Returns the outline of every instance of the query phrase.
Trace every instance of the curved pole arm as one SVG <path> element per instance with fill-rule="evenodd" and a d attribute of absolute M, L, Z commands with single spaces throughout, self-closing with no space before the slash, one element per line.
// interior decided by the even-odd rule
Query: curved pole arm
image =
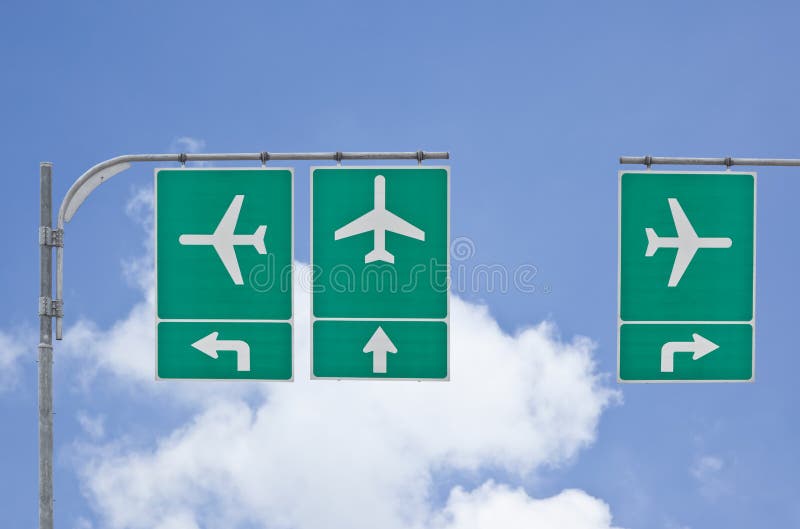
<path fill-rule="evenodd" d="M 63 231 L 65 222 L 69 222 L 82 204 L 99 185 L 128 168 L 135 162 L 177 162 L 184 163 L 188 161 L 260 161 L 264 163 L 271 160 L 282 161 L 315 161 L 330 160 L 340 162 L 344 160 L 417 160 L 420 164 L 427 159 L 449 159 L 449 152 L 429 152 L 420 150 L 415 152 L 327 152 L 305 153 L 272 153 L 268 152 L 248 153 L 193 153 L 171 154 L 138 154 L 117 156 L 97 164 L 81 175 L 68 190 L 60 206 L 57 218 L 57 229 Z M 63 300 L 63 246 L 56 247 L 56 299 Z M 56 339 L 62 340 L 62 316 L 56 318 Z"/>
<path fill-rule="evenodd" d="M 95 165 L 81 175 L 68 190 L 60 206 L 57 217 L 57 229 L 63 229 L 65 222 L 69 222 L 77 210 L 91 192 L 101 184 L 115 175 L 129 168 L 132 162 L 137 161 L 138 155 L 127 155 L 113 158 Z"/>

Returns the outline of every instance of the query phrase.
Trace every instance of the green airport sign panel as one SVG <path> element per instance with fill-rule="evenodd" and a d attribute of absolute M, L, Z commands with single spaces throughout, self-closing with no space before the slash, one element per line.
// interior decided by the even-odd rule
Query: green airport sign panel
<path fill-rule="evenodd" d="M 420 379 L 444 379 L 448 376 L 447 355 L 448 331 L 445 321 L 353 321 L 317 320 L 313 329 L 313 341 L 315 345 L 314 376 L 320 378 L 397 378 Z"/>
<path fill-rule="evenodd" d="M 619 332 L 618 371 L 620 381 L 736 381 L 753 379 L 754 352 L 753 347 L 755 275 L 755 215 L 756 175 L 752 173 L 713 172 L 620 172 L 619 263 Z M 675 362 L 662 364 L 661 359 L 675 356 Z"/>
<path fill-rule="evenodd" d="M 269 323 L 281 329 L 291 325 L 292 316 L 293 200 L 293 172 L 289 169 L 256 169 L 186 168 L 156 170 L 155 181 L 157 364 L 158 378 L 241 378 L 286 379 L 284 368 L 265 367 L 260 359 L 281 355 L 280 365 L 291 364 L 291 332 L 288 349 L 284 344 L 271 351 L 257 351 L 244 335 L 237 337 L 232 329 L 223 332 L 212 329 L 215 325 L 235 320 L 259 330 L 261 340 Z M 231 370 L 226 360 L 212 358 L 207 352 L 216 338 L 201 342 L 199 348 L 191 345 L 216 332 L 223 342 L 243 341 L 250 349 L 254 368 L 248 371 Z M 194 354 L 196 363 L 214 361 L 210 372 L 184 360 Z M 195 337 L 199 323 L 210 326 L 205 336 Z M 178 347 L 176 336 L 186 341 Z M 220 359 L 232 356 L 219 353 Z"/>
<path fill-rule="evenodd" d="M 290 323 L 264 322 L 183 322 L 161 321 L 158 325 L 157 377 L 163 379 L 237 379 L 292 380 L 292 327 Z"/>
<path fill-rule="evenodd" d="M 620 379 L 625 381 L 644 380 L 696 381 L 747 381 L 753 379 L 753 327 L 749 324 L 622 324 L 620 331 Z"/>
<path fill-rule="evenodd" d="M 312 378 L 448 379 L 449 197 L 449 169 L 441 167 L 396 167 L 339 167 L 313 168 L 311 173 L 312 315 Z M 386 363 L 378 362 L 372 368 L 369 360 L 386 355 L 386 351 L 364 351 L 367 346 L 387 349 L 390 356 Z M 348 337 L 337 340 L 337 331 Z"/>
<path fill-rule="evenodd" d="M 158 317 L 162 319 L 264 319 L 291 320 L 291 283 L 288 279 L 292 263 L 292 171 L 287 169 L 172 169 L 156 171 L 156 254 Z"/>

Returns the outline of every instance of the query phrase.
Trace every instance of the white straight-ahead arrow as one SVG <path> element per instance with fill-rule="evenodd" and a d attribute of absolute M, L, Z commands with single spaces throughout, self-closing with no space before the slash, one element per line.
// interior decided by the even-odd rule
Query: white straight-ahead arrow
<path fill-rule="evenodd" d="M 215 331 L 195 342 L 192 346 L 212 358 L 217 360 L 219 351 L 235 351 L 237 354 L 237 371 L 250 371 L 250 347 L 246 342 L 239 340 L 218 340 L 219 332 Z"/>
<path fill-rule="evenodd" d="M 379 326 L 363 349 L 364 353 L 373 353 L 373 373 L 387 373 L 387 353 L 398 353 L 395 346 L 380 326 Z"/>
<path fill-rule="evenodd" d="M 693 352 L 692 360 L 697 360 L 719 348 L 718 345 L 696 333 L 692 334 L 693 341 L 689 342 L 668 342 L 663 345 L 661 351 L 661 372 L 668 372 L 670 373 L 674 371 L 674 355 L 678 352 Z"/>

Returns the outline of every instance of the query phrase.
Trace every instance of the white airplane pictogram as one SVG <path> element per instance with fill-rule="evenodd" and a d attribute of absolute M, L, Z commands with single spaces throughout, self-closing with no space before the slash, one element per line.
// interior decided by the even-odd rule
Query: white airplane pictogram
<path fill-rule="evenodd" d="M 210 246 L 214 248 L 234 283 L 242 286 L 243 281 L 234 246 L 253 246 L 259 254 L 266 254 L 264 239 L 267 225 L 260 225 L 252 235 L 239 235 L 234 232 L 245 195 L 236 195 L 218 225 L 213 234 L 183 234 L 179 236 L 180 244 L 189 246 L 193 245 Z"/>
<path fill-rule="evenodd" d="M 680 204 L 676 198 L 667 198 L 677 233 L 677 237 L 659 237 L 652 228 L 645 228 L 648 243 L 645 256 L 649 257 L 654 255 L 659 248 L 677 248 L 677 252 L 671 273 L 668 282 L 668 288 L 677 286 L 699 248 L 729 248 L 732 244 L 732 239 L 725 237 L 699 237 L 696 233 Z"/>
<path fill-rule="evenodd" d="M 365 263 L 377 261 L 383 261 L 394 264 L 394 255 L 388 252 L 385 247 L 385 233 L 390 232 L 423 241 L 425 240 L 425 232 L 387 210 L 385 206 L 386 196 L 384 175 L 377 175 L 374 180 L 374 206 L 372 210 L 335 231 L 334 236 L 335 240 L 346 238 L 370 231 L 374 232 L 374 239 L 373 250 L 365 255 Z"/>

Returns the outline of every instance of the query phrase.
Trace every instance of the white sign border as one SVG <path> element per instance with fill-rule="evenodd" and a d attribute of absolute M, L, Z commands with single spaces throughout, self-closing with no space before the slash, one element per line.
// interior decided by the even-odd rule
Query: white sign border
<path fill-rule="evenodd" d="M 450 382 L 451 371 L 450 302 L 450 277 L 451 211 L 451 166 L 422 166 L 404 165 L 370 166 L 355 165 L 345 166 L 328 166 L 310 166 L 309 171 L 309 248 L 310 272 L 309 307 L 309 367 L 311 380 L 345 381 L 343 380 L 383 381 L 428 382 Z M 318 169 L 333 170 L 341 170 L 364 169 L 370 170 L 401 169 L 436 169 L 445 170 L 447 177 L 447 267 L 448 274 L 446 304 L 447 315 L 442 319 L 433 318 L 316 318 L 313 309 L 314 275 L 313 270 L 314 263 L 313 254 L 313 214 L 314 210 L 313 203 L 314 196 L 313 189 L 314 171 Z M 372 377 L 319 377 L 314 375 L 314 349 L 313 344 L 314 324 L 317 319 L 328 321 L 401 321 L 444 322 L 446 326 L 447 366 L 447 375 L 442 378 L 420 378 Z"/>
<path fill-rule="evenodd" d="M 648 384 L 701 383 L 755 383 L 755 361 L 756 355 L 755 342 L 756 330 L 755 326 L 756 310 L 756 269 L 757 247 L 757 172 L 731 171 L 656 171 L 648 170 L 618 170 L 618 215 L 617 290 L 617 382 L 621 384 Z M 688 174 L 693 175 L 711 174 L 720 175 L 740 175 L 753 176 L 753 241 L 752 318 L 748 321 L 655 321 L 622 321 L 621 316 L 621 241 L 622 178 L 624 174 L 639 174 L 662 175 Z M 621 329 L 623 324 L 741 324 L 749 324 L 752 329 L 751 362 L 751 377 L 747 379 L 718 379 L 710 380 L 706 379 L 634 380 L 626 380 L 620 377 Z"/>
<path fill-rule="evenodd" d="M 295 221 L 294 168 L 290 167 L 227 167 L 162 167 L 154 169 L 153 235 L 154 261 L 154 335 L 155 339 L 154 372 L 156 381 L 167 381 L 178 380 L 182 381 L 241 382 L 267 382 L 290 383 L 295 380 L 294 329 L 295 286 L 294 282 L 295 244 L 294 240 L 295 232 Z M 290 261 L 291 312 L 289 320 L 249 319 L 160 319 L 158 315 L 158 221 L 158 190 L 157 179 L 159 171 L 261 171 L 265 172 L 284 171 L 289 171 L 290 175 L 291 201 L 290 206 L 291 218 Z M 158 323 L 163 322 L 202 322 L 209 323 L 213 322 L 228 323 L 288 323 L 290 327 L 291 375 L 289 379 L 235 378 L 180 378 L 174 377 L 164 378 L 158 377 Z"/>

